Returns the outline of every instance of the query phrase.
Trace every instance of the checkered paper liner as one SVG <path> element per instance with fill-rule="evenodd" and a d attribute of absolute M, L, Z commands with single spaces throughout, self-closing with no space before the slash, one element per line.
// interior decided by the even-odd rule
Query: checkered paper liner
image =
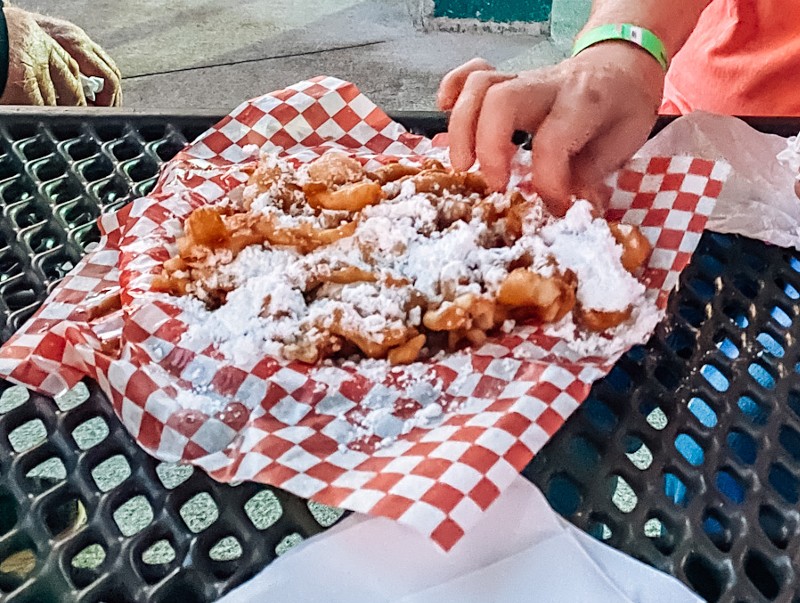
<path fill-rule="evenodd" d="M 434 152 L 430 140 L 408 133 L 347 82 L 322 76 L 243 104 L 168 163 L 153 194 L 101 218 L 102 242 L 67 276 L 42 307 L 0 351 L 0 375 L 45 394 L 57 395 L 87 376 L 99 382 L 126 427 L 146 450 L 165 461 L 182 461 L 201 466 L 219 481 L 260 481 L 328 505 L 389 517 L 417 528 L 447 550 L 455 544 L 587 396 L 593 382 L 607 373 L 618 357 L 572 358 L 563 342 L 528 326 L 493 338 L 479 350 L 449 354 L 412 375 L 405 368 L 376 383 L 356 368 L 319 367 L 264 358 L 252 365 L 232 366 L 211 348 L 191 349 L 180 338 L 187 328 L 180 309 L 163 296 L 154 298 L 147 290 L 152 276 L 171 254 L 181 220 L 194 208 L 218 200 L 245 179 L 241 166 L 255 159 L 253 146 L 305 162 L 332 148 L 345 150 L 369 164 L 393 156 L 416 157 Z M 635 159 L 615 176 L 609 218 L 640 226 L 655 248 L 645 275 L 651 297 L 661 310 L 696 246 L 729 170 L 728 165 L 687 157 Z M 418 427 L 383 446 L 342 447 L 338 442 L 343 430 L 352 429 L 347 417 L 386 397 L 408 416 L 435 403 L 441 409 L 431 424 Z M 96 317 L 96 309 L 121 292 L 123 308 Z M 197 398 L 216 402 L 219 412 L 207 413 Z M 110 352 L 108 342 L 120 337 L 121 352 Z"/>

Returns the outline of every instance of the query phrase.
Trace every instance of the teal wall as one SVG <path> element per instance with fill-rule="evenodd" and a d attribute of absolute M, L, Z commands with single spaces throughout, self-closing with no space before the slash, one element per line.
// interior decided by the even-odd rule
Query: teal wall
<path fill-rule="evenodd" d="M 549 20 L 552 7 L 552 0 L 434 0 L 434 17 L 461 18 L 476 18 L 482 21 L 509 22 L 513 21 L 534 22 L 545 22 Z"/>

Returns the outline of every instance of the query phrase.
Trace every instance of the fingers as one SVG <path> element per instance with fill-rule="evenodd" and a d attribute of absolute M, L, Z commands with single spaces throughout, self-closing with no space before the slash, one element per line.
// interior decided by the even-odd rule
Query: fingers
<path fill-rule="evenodd" d="M 38 86 L 44 106 L 55 106 L 58 104 L 56 90 L 53 82 L 51 79 L 49 71 L 45 69 L 40 75 L 38 79 Z"/>
<path fill-rule="evenodd" d="M 516 129 L 535 132 L 551 110 L 557 96 L 557 87 L 543 77 L 510 80 L 493 86 L 486 92 L 477 125 L 475 139 L 475 154 L 480 164 L 482 173 L 491 189 L 499 191 L 505 189 L 509 180 L 512 161 L 517 149 L 511 140 Z"/>
<path fill-rule="evenodd" d="M 93 48 L 96 54 L 105 65 L 109 76 L 105 78 L 105 85 L 103 91 L 98 96 L 98 104 L 117 107 L 122 105 L 122 91 L 121 86 L 122 78 L 121 73 L 113 60 L 100 46 L 94 43 Z"/>
<path fill-rule="evenodd" d="M 591 140 L 604 138 L 614 106 L 608 103 L 600 104 L 593 101 L 594 95 L 583 92 L 573 94 L 568 91 L 561 93 L 552 110 L 535 133 L 532 146 L 532 173 L 534 187 L 554 215 L 562 216 L 570 206 L 572 196 L 581 192 L 596 193 L 604 177 L 598 177 L 601 171 L 599 165 L 588 174 L 577 173 L 572 159 L 584 150 Z"/>
<path fill-rule="evenodd" d="M 476 71 L 494 71 L 494 67 L 486 61 L 480 58 L 476 58 L 453 70 L 444 77 L 440 85 L 437 98 L 437 102 L 440 109 L 444 111 L 448 111 L 452 109 L 456 102 L 470 74 Z"/>
<path fill-rule="evenodd" d="M 59 105 L 64 105 L 81 106 L 86 105 L 86 101 L 82 86 L 80 79 L 80 72 L 77 63 L 62 50 L 60 51 L 55 51 L 51 53 L 49 67 L 50 79 L 53 85 L 57 99 Z"/>
<path fill-rule="evenodd" d="M 517 76 L 497 73 L 493 71 L 474 71 L 469 73 L 453 108 L 448 127 L 451 165 L 458 170 L 467 170 L 475 163 L 475 144 L 476 130 L 485 95 L 493 85 L 512 79 Z"/>
<path fill-rule="evenodd" d="M 592 201 L 597 207 L 605 209 L 610 198 L 610 191 L 605 184 L 606 179 L 625 164 L 628 159 L 636 153 L 646 141 L 652 125 L 648 116 L 643 115 L 619 119 L 599 136 L 589 142 L 572 160 L 572 171 L 576 178 L 574 185 L 574 194 Z"/>

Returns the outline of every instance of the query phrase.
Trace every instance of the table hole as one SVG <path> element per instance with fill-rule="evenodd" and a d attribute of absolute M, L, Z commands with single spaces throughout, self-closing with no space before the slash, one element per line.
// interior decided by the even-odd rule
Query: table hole
<path fill-rule="evenodd" d="M 89 399 L 90 393 L 85 383 L 80 382 L 66 392 L 58 395 L 55 398 L 56 405 L 62 412 L 66 412 L 79 406 Z"/>
<path fill-rule="evenodd" d="M 800 293 L 794 286 L 787 282 L 783 287 L 784 294 L 792 300 L 796 300 L 800 299 Z"/>
<path fill-rule="evenodd" d="M 714 509 L 709 509 L 704 512 L 702 520 L 702 528 L 709 540 L 721 551 L 726 553 L 730 551 L 733 541 L 732 533 L 730 529 L 729 520 Z"/>
<path fill-rule="evenodd" d="M 40 182 L 48 182 L 64 175 L 67 170 L 67 167 L 63 160 L 58 156 L 53 156 L 39 161 L 33 164 L 31 168 Z"/>
<path fill-rule="evenodd" d="M 694 438 L 687 434 L 681 432 L 675 439 L 674 443 L 675 447 L 684 459 L 691 465 L 696 467 L 700 465 L 704 462 L 704 453 L 703 449 Z"/>
<path fill-rule="evenodd" d="M 650 517 L 645 523 L 643 527 L 644 534 L 661 553 L 667 555 L 671 554 L 674 550 L 675 543 L 673 535 L 664 522 L 657 517 Z"/>
<path fill-rule="evenodd" d="M 757 453 L 757 446 L 755 440 L 749 435 L 738 430 L 733 430 L 727 436 L 727 443 L 737 460 L 743 464 L 752 465 L 755 461 Z"/>
<path fill-rule="evenodd" d="M 16 524 L 18 519 L 17 510 L 17 504 L 13 496 L 5 494 L 0 494 L 0 537 L 11 531 Z"/>
<path fill-rule="evenodd" d="M 683 301 L 679 303 L 678 310 L 679 315 L 687 321 L 692 327 L 700 327 L 706 318 L 706 314 L 704 309 L 689 303 Z"/>
<path fill-rule="evenodd" d="M 800 500 L 800 496 L 798 493 L 798 481 L 786 468 L 780 465 L 773 464 L 770 469 L 768 480 L 770 484 L 781 497 L 788 503 L 794 505 Z"/>
<path fill-rule="evenodd" d="M 83 200 L 73 202 L 63 205 L 56 210 L 57 215 L 61 217 L 68 229 L 71 229 L 86 225 L 96 219 L 95 214 L 90 205 Z"/>
<path fill-rule="evenodd" d="M 269 490 L 265 489 L 256 494 L 245 503 L 244 508 L 246 514 L 257 530 L 264 530 L 275 524 L 282 515 L 283 511 L 281 504 L 273 492 Z"/>
<path fill-rule="evenodd" d="M 95 127 L 95 131 L 99 139 L 105 142 L 125 137 L 123 126 L 112 123 L 100 123 L 98 122 Z"/>
<path fill-rule="evenodd" d="M 52 482 L 58 482 L 66 479 L 67 473 L 65 465 L 60 458 L 54 456 L 49 458 L 30 469 L 25 475 L 25 479 L 40 480 L 44 480 Z"/>
<path fill-rule="evenodd" d="M 217 505 L 211 496 L 206 492 L 201 492 L 191 498 L 179 508 L 179 512 L 184 522 L 192 533 L 198 533 L 203 531 L 212 525 L 219 518 L 219 510 Z"/>
<path fill-rule="evenodd" d="M 19 385 L 14 385 L 4 390 L 0 396 L 0 414 L 5 414 L 25 403 L 30 397 L 30 393 L 28 389 Z"/>
<path fill-rule="evenodd" d="M 24 205 L 14 209 L 13 213 L 11 211 L 13 221 L 19 230 L 20 230 L 45 222 L 48 218 L 48 214 L 40 207 L 29 205 Z"/>
<path fill-rule="evenodd" d="M 287 536 L 276 546 L 275 551 L 276 555 L 280 556 L 284 554 L 303 540 L 302 536 L 298 533 L 295 532 Z"/>
<path fill-rule="evenodd" d="M 34 228 L 26 233 L 25 241 L 35 254 L 40 254 L 53 249 L 59 245 L 63 244 L 63 232 L 48 223 Z"/>
<path fill-rule="evenodd" d="M 800 434 L 790 427 L 783 425 L 779 433 L 779 441 L 781 445 L 792 457 L 796 461 L 800 461 Z"/>
<path fill-rule="evenodd" d="M 734 286 L 746 297 L 750 299 L 754 299 L 760 291 L 761 285 L 757 280 L 753 279 L 746 275 L 741 273 L 734 276 L 733 281 Z"/>
<path fill-rule="evenodd" d="M 765 332 L 761 332 L 756 339 L 768 353 L 777 358 L 782 358 L 785 354 L 784 348 L 773 336 Z"/>
<path fill-rule="evenodd" d="M 732 359 L 736 359 L 739 355 L 739 349 L 730 339 L 726 337 L 721 341 L 717 343 L 717 347 L 727 358 Z"/>
<path fill-rule="evenodd" d="M 14 277 L 23 273 L 23 265 L 15 253 L 9 249 L 6 248 L 0 255 L 0 285 Z"/>
<path fill-rule="evenodd" d="M 762 530 L 769 540 L 778 548 L 783 549 L 787 546 L 790 540 L 790 531 L 785 520 L 779 511 L 771 506 L 764 505 L 759 508 L 759 524 Z"/>
<path fill-rule="evenodd" d="M 239 541 L 233 536 L 226 536 L 217 542 L 209 551 L 209 558 L 214 561 L 221 562 L 230 561 L 238 559 L 242 556 L 243 550 Z"/>
<path fill-rule="evenodd" d="M 723 273 L 725 269 L 725 265 L 714 256 L 708 253 L 699 254 L 699 253 L 692 259 L 703 271 L 708 276 L 710 276 L 712 280 Z"/>
<path fill-rule="evenodd" d="M 121 534 L 126 537 L 133 536 L 148 526 L 154 520 L 154 513 L 152 507 L 147 499 L 142 495 L 137 495 L 121 505 L 114 511 L 113 516 L 115 522 Z"/>
<path fill-rule="evenodd" d="M 107 492 L 116 487 L 130 477 L 131 473 L 131 468 L 126 458 L 119 454 L 105 460 L 96 466 L 91 472 L 95 483 L 101 492 Z"/>
<path fill-rule="evenodd" d="M 577 435 L 569 440 L 569 452 L 573 460 L 574 466 L 578 467 L 582 471 L 590 472 L 596 469 L 600 461 L 600 454 L 595 446 L 589 440 L 579 435 Z"/>
<path fill-rule="evenodd" d="M 623 369 L 616 364 L 611 371 L 610 371 L 605 380 L 614 390 L 620 393 L 625 393 L 629 391 L 632 385 L 632 381 L 630 375 Z"/>
<path fill-rule="evenodd" d="M 155 144 L 153 148 L 160 159 L 165 162 L 172 159 L 186 146 L 184 142 L 179 140 L 168 139 L 166 140 Z"/>
<path fill-rule="evenodd" d="M 643 471 L 647 469 L 651 466 L 653 459 L 652 451 L 643 443 L 641 439 L 635 436 L 626 436 L 624 443 L 627 457 L 636 468 Z"/>
<path fill-rule="evenodd" d="M 45 513 L 45 523 L 52 536 L 56 537 L 74 531 L 87 523 L 87 515 L 85 507 L 81 500 L 75 497 L 64 500 L 55 506 L 49 507 Z"/>
<path fill-rule="evenodd" d="M 701 367 L 700 373 L 705 379 L 716 391 L 723 392 L 729 388 L 729 381 L 721 371 L 716 367 L 710 364 L 706 364 Z"/>
<path fill-rule="evenodd" d="M 629 513 L 634 510 L 638 502 L 638 497 L 625 479 L 620 476 L 614 475 L 609 481 L 612 492 L 611 501 L 622 513 Z"/>
<path fill-rule="evenodd" d="M 9 433 L 8 438 L 9 442 L 14 450 L 18 453 L 32 449 L 46 441 L 47 437 L 47 431 L 43 423 L 40 419 L 34 419 L 24 423 Z"/>
<path fill-rule="evenodd" d="M 740 478 L 729 470 L 724 469 L 717 472 L 715 481 L 718 490 L 730 500 L 735 503 L 740 504 L 745 500 L 745 488 Z"/>
<path fill-rule="evenodd" d="M 0 181 L 10 178 L 18 173 L 18 170 L 13 159 L 8 156 L 4 156 L 0 161 Z"/>
<path fill-rule="evenodd" d="M 774 600 L 780 592 L 780 588 L 781 580 L 774 565 L 770 562 L 759 552 L 750 551 L 745 558 L 744 566 L 745 574 L 753 585 L 769 600 Z"/>
<path fill-rule="evenodd" d="M 43 188 L 45 193 L 53 205 L 61 205 L 65 203 L 82 197 L 84 192 L 78 184 L 70 178 L 64 177 L 52 182 L 47 183 Z"/>
<path fill-rule="evenodd" d="M 71 560 L 69 570 L 69 574 L 72 581 L 79 589 L 85 588 L 99 578 L 99 571 L 106 558 L 106 552 L 102 545 L 95 543 L 86 547 L 77 553 Z"/>
<path fill-rule="evenodd" d="M 202 584 L 205 577 L 201 578 L 188 573 L 188 575 L 179 575 L 173 579 L 168 581 L 166 585 L 157 591 L 158 594 L 152 599 L 152 603 L 207 603 L 209 597 L 200 593 L 196 584 Z"/>
<path fill-rule="evenodd" d="M 608 406 L 595 397 L 590 397 L 585 401 L 583 406 L 585 415 L 593 426 L 599 431 L 605 433 L 611 433 L 618 423 L 618 418 Z"/>
<path fill-rule="evenodd" d="M 156 472 L 160 480 L 166 489 L 172 489 L 176 488 L 189 479 L 194 474 L 194 468 L 188 465 L 183 465 L 175 463 L 160 463 L 156 468 Z"/>
<path fill-rule="evenodd" d="M 705 303 L 713 298 L 715 294 L 715 288 L 713 282 L 709 282 L 706 278 L 703 277 L 699 278 L 690 278 L 685 284 L 691 289 L 694 294 L 694 297 Z"/>
<path fill-rule="evenodd" d="M 76 140 L 66 143 L 63 148 L 74 162 L 89 158 L 99 152 L 99 147 L 94 141 L 87 137 L 83 137 Z"/>
<path fill-rule="evenodd" d="M 725 585 L 723 578 L 720 574 L 720 571 L 712 565 L 709 561 L 698 555 L 693 553 L 688 556 L 683 566 L 684 574 L 691 585 L 698 595 L 708 602 L 713 603 L 719 600 Z"/>
<path fill-rule="evenodd" d="M 72 433 L 73 439 L 81 450 L 86 450 L 99 444 L 109 436 L 109 428 L 103 418 L 99 417 L 94 417 L 77 426 Z"/>
<path fill-rule="evenodd" d="M 747 314 L 747 310 L 736 304 L 731 304 L 723 308 L 723 312 L 729 317 L 733 324 L 742 329 L 748 328 L 749 320 Z"/>
<path fill-rule="evenodd" d="M 176 551 L 168 540 L 162 539 L 155 542 L 144 551 L 141 556 L 142 562 L 147 565 L 164 565 L 172 563 L 176 558 Z"/>
<path fill-rule="evenodd" d="M 94 543 L 79 551 L 72 559 L 70 564 L 74 567 L 84 569 L 95 569 L 101 566 L 106 557 L 106 552 L 102 545 Z"/>
<path fill-rule="evenodd" d="M 21 178 L 17 178 L 12 181 L 3 184 L 0 188 L 2 198 L 6 204 L 10 205 L 15 203 L 30 202 L 34 199 L 32 191 L 27 182 Z"/>
<path fill-rule="evenodd" d="M 748 372 L 753 379 L 762 387 L 770 390 L 775 388 L 775 379 L 766 368 L 759 364 L 755 363 L 751 363 L 748 368 Z"/>
<path fill-rule="evenodd" d="M 599 541 L 606 542 L 612 537 L 613 533 L 609 525 L 601 521 L 591 521 L 588 528 L 588 533 Z"/>
<path fill-rule="evenodd" d="M 687 507 L 691 497 L 688 489 L 684 482 L 676 475 L 670 472 L 664 472 L 664 492 L 667 498 L 672 501 L 675 505 L 682 507 Z"/>
<path fill-rule="evenodd" d="M 106 158 L 101 156 L 97 156 L 84 162 L 80 165 L 80 171 L 84 178 L 89 182 L 94 182 L 102 179 L 110 175 L 113 171 L 113 164 Z"/>
<path fill-rule="evenodd" d="M 779 306 L 774 306 L 771 312 L 771 316 L 782 328 L 788 328 L 792 325 L 792 321 L 788 314 Z"/>
<path fill-rule="evenodd" d="M 660 407 L 656 407 L 649 412 L 646 416 L 647 423 L 654 429 L 660 431 L 664 429 L 668 425 L 668 420 L 666 415 Z"/>
<path fill-rule="evenodd" d="M 10 592 L 17 589 L 35 569 L 37 564 L 37 554 L 31 543 L 26 541 L 19 544 L 17 548 L 6 555 L 0 556 L 0 591 Z"/>
<path fill-rule="evenodd" d="M 344 514 L 344 510 L 338 508 L 332 507 L 313 501 L 308 501 L 307 505 L 315 520 L 323 527 L 329 527 L 335 524 Z"/>
<path fill-rule="evenodd" d="M 166 127 L 160 124 L 149 124 L 138 127 L 138 132 L 146 142 L 152 142 L 165 137 L 166 133 Z"/>
<path fill-rule="evenodd" d="M 21 152 L 27 161 L 31 162 L 41 158 L 53 152 L 53 146 L 49 139 L 44 134 L 38 134 L 36 137 L 22 144 L 18 147 Z"/>
<path fill-rule="evenodd" d="M 135 157 L 141 153 L 141 145 L 132 138 L 126 138 L 113 143 L 110 148 L 112 153 L 119 162 L 126 161 Z"/>
<path fill-rule="evenodd" d="M 696 348 L 696 339 L 690 331 L 675 326 L 674 330 L 667 335 L 665 342 L 673 352 L 681 358 L 687 360 L 691 358 Z"/>
<path fill-rule="evenodd" d="M 790 256 L 789 261 L 791 268 L 797 272 L 800 272 L 800 260 L 794 256 Z"/>
<path fill-rule="evenodd" d="M 702 399 L 698 397 L 694 397 L 689 400 L 688 405 L 689 410 L 702 425 L 709 428 L 715 427 L 717 423 L 717 415 L 709 405 Z"/>
<path fill-rule="evenodd" d="M 64 257 L 64 250 L 57 250 L 42 258 L 39 265 L 45 276 L 48 282 L 53 283 L 60 280 L 66 276 L 69 271 L 74 267 L 72 263 L 68 258 Z"/>
<path fill-rule="evenodd" d="M 741 396 L 738 401 L 737 404 L 741 412 L 755 425 L 760 426 L 765 424 L 770 414 L 768 407 L 758 402 L 749 396 Z"/>
<path fill-rule="evenodd" d="M 142 157 L 142 158 L 134 160 L 127 164 L 123 167 L 124 171 L 133 182 L 141 182 L 157 176 L 158 172 L 158 165 L 148 157 Z"/>
<path fill-rule="evenodd" d="M 562 472 L 553 476 L 549 481 L 546 494 L 548 500 L 553 508 L 559 513 L 565 516 L 571 516 L 576 512 L 582 501 L 582 497 L 580 489 L 577 483 L 567 475 Z"/>
<path fill-rule="evenodd" d="M 100 200 L 100 204 L 105 207 L 126 199 L 130 196 L 131 192 L 130 187 L 122 178 L 114 177 L 102 182 L 98 182 L 90 188 Z"/>
<path fill-rule="evenodd" d="M 677 388 L 681 379 L 681 372 L 680 367 L 672 363 L 661 362 L 654 370 L 653 375 L 657 381 L 667 389 L 669 390 L 673 390 Z"/>

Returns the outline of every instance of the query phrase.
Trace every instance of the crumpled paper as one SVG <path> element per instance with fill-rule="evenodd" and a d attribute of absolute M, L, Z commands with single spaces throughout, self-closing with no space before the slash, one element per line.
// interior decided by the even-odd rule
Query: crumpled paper
<path fill-rule="evenodd" d="M 254 578 L 222 599 L 219 603 L 260 603 L 264 601 L 324 601 L 328 603 L 530 603 L 579 603 L 697 603 L 702 600 L 675 579 L 605 545 L 566 522 L 551 509 L 540 490 L 519 476 L 472 530 L 447 554 L 417 532 L 387 519 L 353 515 L 330 530 L 302 543 L 279 558 Z"/>
<path fill-rule="evenodd" d="M 722 233 L 739 234 L 779 246 L 800 249 L 800 203 L 794 188 L 800 166 L 800 155 L 795 144 L 790 147 L 786 138 L 759 132 L 740 119 L 701 112 L 697 112 L 676 120 L 643 147 L 637 156 L 650 157 L 688 154 L 710 160 L 720 160 L 729 164 L 732 171 L 707 224 L 707 229 Z"/>

